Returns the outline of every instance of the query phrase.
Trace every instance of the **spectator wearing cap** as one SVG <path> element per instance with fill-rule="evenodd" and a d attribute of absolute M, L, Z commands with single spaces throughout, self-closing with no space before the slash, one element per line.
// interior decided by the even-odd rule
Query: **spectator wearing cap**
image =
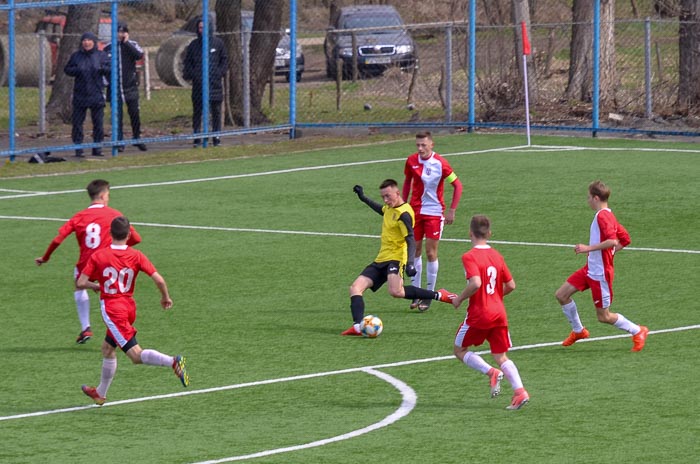
<path fill-rule="evenodd" d="M 104 130 L 103 125 L 105 101 L 104 91 L 106 79 L 110 74 L 110 64 L 107 54 L 97 48 L 97 37 L 91 32 L 86 32 L 81 37 L 80 49 L 72 54 L 64 69 L 65 74 L 74 78 L 72 102 L 72 142 L 79 145 L 83 143 L 83 125 L 89 108 L 93 126 L 93 142 L 100 143 L 104 140 Z M 92 148 L 92 156 L 103 156 L 100 147 Z M 76 149 L 75 157 L 83 157 L 83 149 Z"/>
<path fill-rule="evenodd" d="M 209 29 L 209 104 L 211 117 L 212 129 L 215 132 L 221 131 L 221 122 L 223 95 L 223 85 L 222 80 L 226 73 L 228 64 L 227 54 L 223 40 L 213 35 L 213 29 Z M 186 49 L 183 70 L 183 76 L 185 80 L 192 81 L 192 91 L 191 96 L 193 108 L 193 132 L 198 134 L 201 130 L 202 118 L 202 90 L 203 86 L 202 73 L 202 65 L 203 61 L 202 52 L 202 44 L 203 22 L 199 19 L 197 29 L 197 38 L 191 42 Z M 220 143 L 220 137 L 213 137 L 213 144 L 216 148 Z M 198 147 L 201 139 L 194 139 L 194 146 Z M 204 127 L 205 132 L 209 129 Z"/>
<path fill-rule="evenodd" d="M 135 41 L 130 39 L 128 25 L 124 22 L 118 22 L 117 64 L 118 68 L 117 79 L 117 107 L 118 129 L 118 140 L 123 140 L 123 105 L 126 104 L 132 128 L 132 138 L 136 140 L 140 139 L 141 131 L 138 84 L 139 80 L 136 68 L 137 62 L 143 58 L 144 52 L 141 46 Z M 112 53 L 112 45 L 108 44 L 104 49 L 111 61 Z M 141 151 L 146 151 L 147 147 L 142 142 L 133 144 Z M 111 101 L 111 80 L 107 87 L 107 98 Z M 124 145 L 118 145 L 118 151 L 124 151 Z"/>

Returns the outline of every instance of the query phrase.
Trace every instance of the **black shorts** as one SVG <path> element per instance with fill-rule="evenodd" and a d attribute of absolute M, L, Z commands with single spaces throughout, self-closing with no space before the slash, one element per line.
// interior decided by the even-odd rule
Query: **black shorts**
<path fill-rule="evenodd" d="M 136 339 L 134 335 L 121 349 L 125 353 L 134 346 L 138 344 L 137 340 Z M 117 348 L 118 344 L 116 342 L 110 335 L 106 335 L 105 337 L 105 341 L 114 348 Z"/>
<path fill-rule="evenodd" d="M 403 277 L 403 265 L 398 261 L 389 261 L 380 263 L 374 262 L 369 265 L 359 274 L 372 280 L 373 284 L 371 289 L 374 293 L 386 283 L 389 274 L 397 274 Z"/>

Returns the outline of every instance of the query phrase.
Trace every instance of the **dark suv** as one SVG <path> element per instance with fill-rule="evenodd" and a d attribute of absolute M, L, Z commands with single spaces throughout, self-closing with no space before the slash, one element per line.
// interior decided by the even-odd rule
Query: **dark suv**
<path fill-rule="evenodd" d="M 406 29 L 402 27 L 404 23 L 396 9 L 389 5 L 365 5 L 363 6 L 350 6 L 341 8 L 333 18 L 327 32 L 324 44 L 327 76 L 335 79 L 337 72 L 336 59 L 342 59 L 344 76 L 351 76 L 353 63 L 353 51 L 356 55 L 358 72 L 365 76 L 381 75 L 389 66 L 399 66 L 405 71 L 416 65 L 416 49 L 414 40 Z M 352 33 L 354 29 L 357 49 L 352 51 Z"/>

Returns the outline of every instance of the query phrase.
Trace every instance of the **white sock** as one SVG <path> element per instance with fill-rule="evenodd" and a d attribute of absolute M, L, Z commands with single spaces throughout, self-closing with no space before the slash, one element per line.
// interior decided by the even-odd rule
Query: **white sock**
<path fill-rule="evenodd" d="M 463 361 L 465 365 L 482 373 L 487 374 L 492 367 L 487 363 L 478 355 L 474 352 L 468 351 L 465 355 Z"/>
<path fill-rule="evenodd" d="M 573 331 L 579 334 L 584 328 L 579 317 L 576 304 L 574 300 L 571 300 L 571 302 L 565 305 L 561 306 L 564 313 L 570 323 Z"/>
<path fill-rule="evenodd" d="M 437 260 L 432 262 L 428 260 L 427 266 L 427 270 L 426 277 L 427 275 L 426 289 L 430 290 L 434 290 L 436 286 L 436 282 L 439 266 L 439 261 Z"/>
<path fill-rule="evenodd" d="M 117 368 L 117 357 L 113 358 L 103 358 L 103 363 L 102 367 L 100 383 L 96 389 L 97 392 L 100 397 L 106 398 L 107 392 L 110 386 L 116 372 Z"/>
<path fill-rule="evenodd" d="M 147 365 L 162 366 L 172 366 L 174 359 L 172 356 L 166 355 L 152 349 L 146 349 L 141 352 L 141 359 L 142 363 Z"/>
<path fill-rule="evenodd" d="M 616 327 L 633 335 L 635 335 L 640 331 L 640 327 L 638 325 L 627 319 L 621 314 L 618 313 L 618 318 L 614 325 Z"/>
<path fill-rule="evenodd" d="M 514 390 L 524 387 L 521 379 L 517 368 L 513 361 L 509 359 L 500 366 L 501 369 Z"/>
<path fill-rule="evenodd" d="M 413 286 L 417 287 L 421 287 L 422 271 L 422 256 L 420 257 L 414 258 L 414 259 L 413 263 L 416 270 L 416 275 L 412 277 L 411 278 L 411 282 Z"/>
<path fill-rule="evenodd" d="M 88 294 L 86 290 L 78 290 L 74 292 L 74 298 L 76 303 L 78 316 L 81 326 L 81 330 L 84 330 L 90 327 L 90 303 Z"/>

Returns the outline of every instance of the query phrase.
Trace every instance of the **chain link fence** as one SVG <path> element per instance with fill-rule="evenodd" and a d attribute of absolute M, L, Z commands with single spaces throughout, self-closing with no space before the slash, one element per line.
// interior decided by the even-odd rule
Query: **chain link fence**
<path fill-rule="evenodd" d="M 405 24 L 360 23 L 345 29 L 345 39 L 339 38 L 338 24 L 333 24 L 332 1 L 299 1 L 300 13 L 296 31 L 298 49 L 290 51 L 289 10 L 284 10 L 279 28 L 264 30 L 254 27 L 253 2 L 243 2 L 242 30 L 222 33 L 214 16 L 211 21 L 217 37 L 224 39 L 228 59 L 243 77 L 238 81 L 226 75 L 222 81 L 223 100 L 221 137 L 234 136 L 243 129 L 274 128 L 289 130 L 291 112 L 298 127 L 381 126 L 437 126 L 469 127 L 470 58 L 476 62 L 473 103 L 475 126 L 520 127 L 525 121 L 523 80 L 518 64 L 517 35 L 521 29 L 513 24 L 510 1 L 477 2 L 475 57 L 470 57 L 469 41 L 468 0 L 434 2 L 431 15 L 421 6 L 393 2 Z M 619 2 L 614 24 L 614 85 L 601 104 L 600 127 L 632 131 L 676 132 L 698 136 L 697 121 L 692 115 L 677 116 L 674 107 L 678 97 L 679 65 L 679 23 L 673 2 L 664 2 L 666 9 L 658 12 L 658 1 Z M 163 13 L 162 0 L 132 6 L 130 2 L 118 2 L 120 20 L 129 24 L 129 36 L 145 50 L 138 67 L 141 137 L 149 143 L 169 143 L 174 146 L 189 147 L 196 136 L 192 126 L 193 97 L 189 82 L 183 76 L 186 48 L 196 37 L 197 3 L 176 2 L 170 13 Z M 71 35 L 65 33 L 66 11 L 25 8 L 14 11 L 19 25 L 15 38 L 15 153 L 27 152 L 43 145 L 71 149 L 71 124 L 47 117 L 45 109 L 57 74 L 64 72 L 57 67 L 59 44 Z M 572 97 L 569 88 L 573 22 L 570 2 L 554 0 L 530 1 L 532 55 L 528 57 L 529 68 L 531 124 L 540 128 L 590 130 L 592 118 L 591 98 Z M 8 9 L 0 12 L 0 154 L 9 155 L 9 66 Z M 103 45 L 110 41 L 112 24 L 108 12 L 102 12 L 94 30 Z M 109 149 L 112 132 L 110 106 L 107 102 L 104 120 L 105 146 Z M 275 47 L 275 58 L 250 46 L 254 42 L 265 43 L 269 49 Z M 124 139 L 131 138 L 129 115 L 124 113 Z M 293 77 L 288 67 L 293 52 L 299 68 Z M 260 75 L 258 59 L 270 64 L 269 71 Z M 238 50 L 230 50 L 231 35 L 237 35 Z M 388 57 L 408 54 L 400 61 Z"/>

